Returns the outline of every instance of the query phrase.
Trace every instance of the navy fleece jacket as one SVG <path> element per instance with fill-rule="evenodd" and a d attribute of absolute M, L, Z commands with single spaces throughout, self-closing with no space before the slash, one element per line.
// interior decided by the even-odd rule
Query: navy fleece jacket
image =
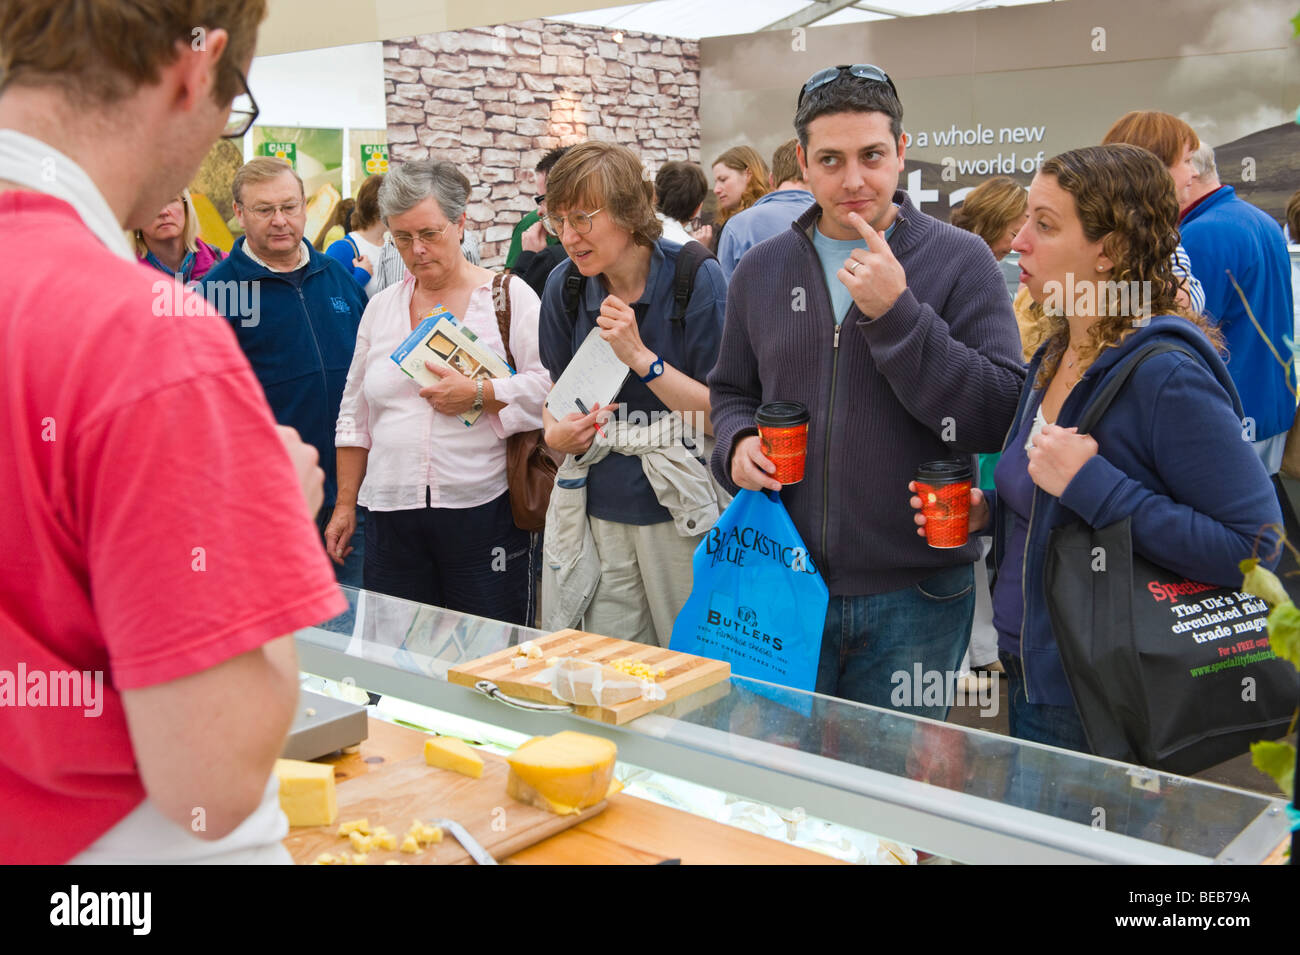
<path fill-rule="evenodd" d="M 1282 523 L 1276 492 L 1258 456 L 1242 436 L 1241 405 L 1228 370 L 1203 333 L 1187 320 L 1173 316 L 1157 317 L 1116 347 L 1105 349 L 1064 401 L 1055 424 L 1073 427 L 1118 361 L 1147 343 L 1164 340 L 1180 343 L 1200 359 L 1175 351 L 1148 358 L 1123 388 L 1091 434 L 1100 451 L 1086 462 L 1058 498 L 1035 488 L 1022 569 L 1025 603 L 1020 648 L 1029 703 L 1074 705 L 1052 631 L 1043 579 L 1049 536 L 1053 528 L 1079 519 L 1096 529 L 1130 517 L 1134 551 L 1154 563 L 1200 582 L 1241 586 L 1240 560 L 1251 556 L 1257 534 L 1265 525 Z M 1001 566 L 1014 519 L 1009 507 L 998 507 L 996 492 L 986 492 L 992 509 L 995 566 Z M 1032 385 L 1042 358 L 1042 348 L 1030 364 L 1027 384 L 1008 441 L 1032 411 Z M 1260 557 L 1271 548 L 1272 538 L 1266 538 Z"/>
<path fill-rule="evenodd" d="M 243 252 L 245 238 L 239 238 L 229 257 L 208 272 L 202 284 L 203 293 L 216 309 L 232 300 L 227 282 L 257 282 L 258 313 L 252 317 L 226 313 L 278 423 L 295 427 L 304 441 L 316 447 L 326 477 L 324 509 L 331 507 L 336 497 L 335 428 L 342 394 L 355 347 L 357 330 L 368 299 L 347 268 L 312 247 L 308 265 L 294 273 L 276 273 L 256 263 Z"/>

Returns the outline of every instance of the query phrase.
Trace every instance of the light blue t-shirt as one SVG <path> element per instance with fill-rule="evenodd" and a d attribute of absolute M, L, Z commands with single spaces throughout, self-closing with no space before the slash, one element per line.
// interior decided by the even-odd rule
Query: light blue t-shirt
<path fill-rule="evenodd" d="M 820 260 L 828 290 L 830 294 L 836 324 L 841 325 L 852 302 L 852 297 L 848 288 L 838 279 L 837 274 L 854 249 L 868 250 L 865 239 L 838 240 L 828 237 L 815 225 L 813 229 L 813 243 Z M 894 220 L 884 233 L 886 240 L 892 235 L 898 221 L 896 216 Z M 895 203 L 895 211 L 899 208 Z"/>

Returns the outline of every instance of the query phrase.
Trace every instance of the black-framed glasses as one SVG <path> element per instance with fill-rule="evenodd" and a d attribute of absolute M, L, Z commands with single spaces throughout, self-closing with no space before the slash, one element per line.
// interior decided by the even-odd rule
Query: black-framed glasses
<path fill-rule="evenodd" d="M 593 225 L 592 218 L 603 210 L 602 209 L 598 209 L 591 212 L 571 212 L 568 216 L 550 215 L 541 216 L 540 219 L 547 232 L 559 239 L 561 233 L 562 223 L 567 220 L 570 227 L 578 234 L 588 234 L 591 230 Z"/>
<path fill-rule="evenodd" d="M 540 206 L 546 199 L 546 194 L 539 194 L 534 197 L 534 200 L 537 206 L 541 207 Z"/>
<path fill-rule="evenodd" d="M 260 112 L 249 87 L 246 75 L 236 68 L 236 74 L 242 86 L 242 92 L 238 93 L 232 102 L 231 109 L 221 139 L 236 139 L 242 137 L 254 123 Z"/>
<path fill-rule="evenodd" d="M 895 97 L 898 98 L 898 93 L 890 77 L 879 67 L 869 64 L 857 64 L 853 65 L 841 65 L 823 69 L 813 74 L 800 90 L 796 108 L 801 106 L 804 98 L 813 91 L 833 81 L 846 72 L 857 78 L 886 83 Z"/>

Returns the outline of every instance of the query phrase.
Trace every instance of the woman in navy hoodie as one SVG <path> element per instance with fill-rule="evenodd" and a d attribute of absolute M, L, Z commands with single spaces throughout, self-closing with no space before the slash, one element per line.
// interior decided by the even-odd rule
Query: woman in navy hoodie
<path fill-rule="evenodd" d="M 998 572 L 994 588 L 994 622 L 1009 682 L 1010 730 L 1015 737 L 1085 752 L 1089 749 L 1052 631 L 1043 579 L 1050 530 L 1079 519 L 1096 529 L 1130 517 L 1134 550 L 1155 563 L 1202 582 L 1241 586 L 1240 560 L 1252 556 L 1261 528 L 1282 523 L 1274 486 L 1242 433 L 1242 406 L 1220 355 L 1222 337 L 1204 319 L 1176 303 L 1178 284 L 1169 264 L 1178 239 L 1178 206 L 1169 172 L 1152 153 L 1132 145 L 1111 145 L 1070 151 L 1046 161 L 1030 186 L 1029 219 L 1013 244 L 1034 303 L 1038 344 L 1016 416 L 995 473 L 996 492 L 972 491 L 971 532 L 992 533 Z M 1177 343 L 1192 353 L 1164 352 L 1140 365 L 1090 435 L 1073 426 L 1118 362 L 1155 340 Z M 1107 291 L 1122 287 L 1131 294 L 1112 298 Z M 1261 560 L 1276 548 L 1263 546 Z"/>

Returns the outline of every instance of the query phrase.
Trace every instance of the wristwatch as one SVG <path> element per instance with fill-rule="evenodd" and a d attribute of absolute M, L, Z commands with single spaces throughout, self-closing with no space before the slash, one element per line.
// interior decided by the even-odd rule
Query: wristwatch
<path fill-rule="evenodd" d="M 478 412 L 482 410 L 484 406 L 484 382 L 480 379 L 477 383 L 475 396 L 472 408 L 473 411 Z"/>
<path fill-rule="evenodd" d="M 656 355 L 649 368 L 648 373 L 644 376 L 640 376 L 640 381 L 644 383 L 649 383 L 664 373 L 664 363 L 661 357 Z"/>

